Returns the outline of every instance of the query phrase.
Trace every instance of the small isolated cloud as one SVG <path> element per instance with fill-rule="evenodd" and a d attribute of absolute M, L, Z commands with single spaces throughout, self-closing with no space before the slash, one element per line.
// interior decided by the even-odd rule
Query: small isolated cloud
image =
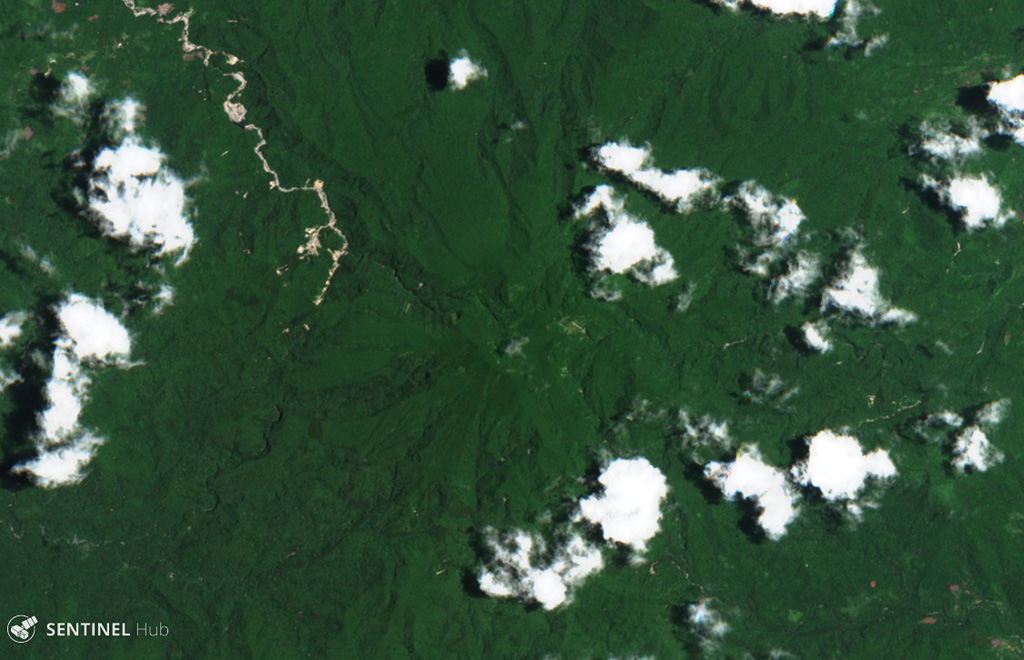
<path fill-rule="evenodd" d="M 9 313 L 0 319 L 0 349 L 10 348 L 22 334 L 22 327 L 29 317 L 26 313 L 18 311 Z"/>
<path fill-rule="evenodd" d="M 718 188 L 722 179 L 704 169 L 683 169 L 667 172 L 654 167 L 650 146 L 638 147 L 624 141 L 610 142 L 595 149 L 592 156 L 595 163 L 604 171 L 619 174 L 641 189 L 655 195 L 664 203 L 680 213 L 690 212 L 700 201 L 715 201 L 718 197 Z"/>
<path fill-rule="evenodd" d="M 682 430 L 683 445 L 688 448 L 700 450 L 708 449 L 720 452 L 732 449 L 733 441 L 729 433 L 728 422 L 716 420 L 709 415 L 704 415 L 698 418 L 693 417 L 685 410 L 679 410 L 679 423 Z"/>
<path fill-rule="evenodd" d="M 1003 122 L 1002 131 L 1010 135 L 1020 144 L 1024 145 L 1024 74 L 1020 74 L 1011 79 L 990 84 L 987 96 L 988 101 L 997 109 Z"/>
<path fill-rule="evenodd" d="M 131 343 L 129 334 L 119 320 L 104 309 L 100 303 L 79 294 L 72 294 L 56 310 L 61 330 L 54 347 L 51 375 L 45 386 L 47 406 L 38 416 L 39 430 L 35 438 L 38 456 L 15 467 L 14 472 L 25 474 L 42 487 L 53 487 L 78 483 L 84 476 L 84 468 L 104 440 L 81 427 L 79 422 L 90 381 L 85 368 L 124 363 L 130 353 Z"/>
<path fill-rule="evenodd" d="M 1000 228 L 1014 215 L 1012 210 L 1003 208 L 1003 202 L 1000 190 L 990 183 L 986 175 L 974 176 L 958 176 L 941 182 L 927 175 L 922 175 L 921 180 L 923 185 L 937 194 L 941 202 L 956 213 L 967 231 L 975 231 L 990 226 Z"/>
<path fill-rule="evenodd" d="M 85 76 L 77 72 L 69 72 L 61 84 L 53 108 L 54 114 L 77 122 L 84 121 L 87 115 L 88 104 L 96 93 L 93 83 Z"/>
<path fill-rule="evenodd" d="M 587 247 L 590 253 L 592 270 L 631 275 L 641 282 L 654 286 L 667 283 L 678 277 L 672 256 L 655 242 L 654 232 L 645 221 L 625 210 L 625 201 L 609 185 L 600 185 L 576 208 L 576 218 L 592 217 L 590 238 Z"/>
<path fill-rule="evenodd" d="M 697 636 L 704 639 L 711 638 L 720 638 L 728 632 L 729 627 L 719 612 L 712 608 L 711 604 L 714 599 L 710 598 L 702 598 L 699 602 L 689 604 L 687 608 L 690 627 Z"/>
<path fill-rule="evenodd" d="M 456 90 L 463 90 L 471 83 L 487 77 L 488 73 L 486 69 L 478 62 L 470 58 L 467 51 L 462 50 L 457 58 L 453 59 L 449 62 L 448 84 L 451 89 Z"/>
<path fill-rule="evenodd" d="M 879 285 L 879 270 L 868 263 L 859 247 L 853 250 L 846 263 L 832 283 L 823 291 L 821 303 L 822 312 L 830 308 L 858 316 L 870 322 L 906 324 L 913 322 L 917 318 L 912 312 L 894 307 L 882 296 Z"/>
<path fill-rule="evenodd" d="M 158 148 L 145 146 L 135 132 L 135 117 L 141 107 L 133 99 L 125 99 L 109 107 L 108 120 L 113 134 L 124 136 L 119 145 L 102 149 L 92 163 L 93 171 L 88 198 L 88 207 L 105 235 L 127 241 L 135 249 L 155 249 L 157 256 L 178 253 L 178 265 L 185 260 L 195 241 L 194 231 L 190 223 L 184 182 L 165 165 L 166 157 Z"/>
<path fill-rule="evenodd" d="M 827 323 L 824 319 L 820 319 L 814 323 L 808 322 L 803 323 L 801 327 L 803 335 L 803 343 L 808 349 L 821 353 L 829 352 L 832 348 L 832 343 L 828 338 L 831 330 Z"/>
<path fill-rule="evenodd" d="M 493 556 L 477 576 L 480 589 L 489 596 L 499 598 L 511 598 L 538 603 L 547 611 L 571 601 L 571 589 L 583 582 L 586 578 L 602 569 L 604 564 L 600 548 L 588 543 L 580 534 L 571 534 L 566 542 L 550 550 L 542 537 L 520 530 L 503 533 L 488 527 L 485 531 L 485 543 Z"/>
<path fill-rule="evenodd" d="M 963 416 L 952 411 L 944 411 L 930 415 L 924 419 L 924 427 L 952 429 L 951 442 L 951 466 L 961 473 L 984 472 L 1004 459 L 1004 454 L 990 442 L 988 434 L 1003 421 L 1009 409 L 1009 399 L 1001 399 L 985 405 L 975 412 L 969 425 Z"/>
<path fill-rule="evenodd" d="M 705 465 L 704 474 L 728 498 L 744 497 L 753 500 L 761 512 L 757 521 L 759 525 L 770 538 L 777 540 L 785 534 L 786 528 L 797 516 L 797 491 L 787 480 L 784 472 L 765 463 L 762 459 L 756 445 L 744 445 L 737 453 L 735 460 L 731 462 L 710 462 Z"/>
<path fill-rule="evenodd" d="M 835 10 L 838 0 L 711 0 L 717 4 L 736 10 L 746 6 L 780 15 L 816 16 L 822 19 L 829 19 Z"/>
<path fill-rule="evenodd" d="M 660 530 L 661 504 L 667 495 L 668 487 L 665 475 L 643 457 L 632 459 L 618 459 L 611 461 L 599 477 L 604 492 L 580 500 L 578 520 L 584 519 L 601 526 L 605 540 L 632 546 L 639 552 L 644 552 L 648 541 Z"/>
<path fill-rule="evenodd" d="M 869 478 L 889 478 L 896 475 L 896 469 L 887 452 L 879 448 L 865 455 L 859 443 L 853 436 L 837 434 L 830 430 L 823 430 L 807 440 L 809 451 L 807 458 L 792 467 L 791 474 L 798 483 L 818 488 L 825 499 L 833 502 L 855 500 L 864 487 Z"/>

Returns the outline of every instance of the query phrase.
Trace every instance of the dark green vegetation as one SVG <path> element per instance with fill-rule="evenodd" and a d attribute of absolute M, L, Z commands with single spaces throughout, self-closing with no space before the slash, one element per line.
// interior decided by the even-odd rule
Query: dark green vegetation
<path fill-rule="evenodd" d="M 178 29 L 135 18 L 116 1 L 71 7 L 59 15 L 40 0 L 5 5 L 0 38 L 0 132 L 34 130 L 0 161 L 0 310 L 36 309 L 70 289 L 103 298 L 112 311 L 128 310 L 138 367 L 97 376 L 83 422 L 108 437 L 82 485 L 58 490 L 0 489 L 1 612 L 57 620 L 165 622 L 172 634 L 159 640 L 37 640 L 2 655 L 44 657 L 603 658 L 636 654 L 681 658 L 700 649 L 685 623 L 685 605 L 711 593 L 732 628 L 717 652 L 729 658 L 784 649 L 804 657 L 1009 657 L 1024 652 L 1022 446 L 1016 412 L 991 437 L 1008 458 L 988 473 L 956 477 L 944 468 L 942 452 L 909 431 L 925 412 L 960 410 L 1006 396 L 1023 406 L 1019 365 L 1024 359 L 1024 230 L 1019 223 L 966 236 L 909 187 L 919 167 L 905 155 L 906 137 L 925 117 L 964 116 L 957 91 L 1020 70 L 1024 17 L 1016 3 L 886 2 L 861 31 L 892 36 L 871 58 L 809 48 L 827 34 L 827 26 L 714 11 L 690 0 L 605 2 L 316 3 L 224 1 L 196 11 L 192 41 L 239 55 L 250 84 L 241 99 L 269 139 L 265 152 L 289 186 L 321 178 L 352 246 L 323 304 L 312 305 L 330 259 L 298 260 L 304 227 L 324 222 L 314 195 L 272 192 L 253 152 L 256 137 L 227 121 L 220 104 L 234 83 L 197 60 L 183 62 Z M 842 228 L 856 229 L 890 299 L 921 319 L 907 328 L 836 327 L 836 351 L 826 357 L 801 355 L 782 331 L 814 316 L 798 302 L 770 305 L 762 284 L 736 269 L 737 222 L 717 212 L 675 217 L 634 193 L 629 205 L 649 219 L 683 276 L 655 290 L 624 281 L 622 302 L 594 301 L 571 253 L 581 231 L 562 211 L 582 189 L 605 179 L 581 166 L 580 151 L 595 142 L 623 137 L 651 142 L 661 168 L 704 166 L 730 180 L 756 179 L 773 191 L 796 197 L 809 220 L 803 231 L 817 250 L 843 253 Z M 158 317 L 127 303 L 147 261 L 97 236 L 68 199 L 76 173 L 65 161 L 84 131 L 47 113 L 50 82 L 28 68 L 62 74 L 85 65 L 105 99 L 131 93 L 148 107 L 143 134 L 159 143 L 180 175 L 192 178 L 199 243 L 189 262 L 171 273 L 177 302 Z M 645 456 L 667 474 L 672 490 L 645 566 L 611 566 L 578 591 L 574 604 L 550 614 L 472 595 L 474 528 L 528 526 L 586 490 L 578 481 L 603 453 Z M 888 447 L 901 473 L 860 525 L 833 524 L 823 505 L 809 505 L 781 542 L 751 543 L 738 527 L 739 507 L 709 504 L 691 479 L 673 420 L 679 407 L 729 420 L 739 440 L 758 443 L 769 462 L 785 464 L 790 440 L 826 428 L 852 427 L 865 447 Z M 460 93 L 430 91 L 427 62 L 462 48 L 488 67 L 490 77 Z M 974 165 L 992 172 L 1010 204 L 1024 210 L 1024 148 L 989 149 Z M 785 406 L 751 405 L 739 394 L 757 367 L 801 389 Z M 26 446 L 15 430 L 24 401 L 7 400 L 4 461 Z M 52 259 L 58 275 L 48 277 L 21 254 L 23 244 Z M 688 281 L 695 284 L 693 304 L 683 315 L 673 310 Z M 642 399 L 663 416 L 626 418 Z M 503 346 L 528 336 L 523 356 L 504 356 Z M 918 400 L 918 408 L 870 423 Z"/>

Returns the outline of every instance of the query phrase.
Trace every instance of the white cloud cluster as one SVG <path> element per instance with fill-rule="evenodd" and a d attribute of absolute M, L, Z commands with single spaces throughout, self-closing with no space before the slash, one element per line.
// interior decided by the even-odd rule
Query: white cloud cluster
<path fill-rule="evenodd" d="M 463 90 L 471 83 L 487 77 L 488 73 L 486 69 L 478 62 L 473 60 L 469 55 L 467 51 L 462 50 L 455 59 L 450 60 L 449 65 L 448 83 L 450 88 L 454 90 Z"/>
<path fill-rule="evenodd" d="M 813 15 L 826 20 L 831 17 L 836 8 L 837 0 L 711 0 L 717 4 L 736 10 L 745 5 L 761 10 L 781 15 L 794 14 L 792 15 L 809 16 Z"/>
<path fill-rule="evenodd" d="M 683 169 L 667 172 L 655 167 L 649 146 L 640 147 L 631 145 L 628 141 L 606 143 L 595 150 L 593 156 L 596 163 L 603 170 L 621 175 L 641 189 L 651 193 L 680 213 L 685 213 L 693 209 L 698 202 L 704 200 L 717 201 L 717 189 L 721 182 L 720 178 L 705 169 Z"/>
<path fill-rule="evenodd" d="M 479 588 L 489 596 L 499 598 L 514 598 L 538 603 L 548 611 L 565 603 L 571 598 L 570 589 L 604 567 L 601 549 L 588 543 L 578 534 L 571 535 L 566 543 L 554 549 L 551 554 L 541 536 L 519 530 L 502 534 L 489 527 L 485 532 L 485 542 L 493 554 L 493 558 L 481 571 L 478 577 Z"/>
<path fill-rule="evenodd" d="M 542 536 L 521 530 L 503 533 L 487 528 L 484 540 L 493 557 L 479 570 L 478 583 L 484 593 L 496 598 L 515 598 L 538 603 L 549 611 L 572 600 L 572 589 L 604 566 L 602 547 L 589 543 L 574 526 L 585 521 L 599 525 L 606 540 L 627 545 L 640 554 L 646 549 L 648 541 L 659 531 L 660 507 L 669 490 L 664 474 L 643 458 L 611 460 L 599 478 L 603 492 L 580 500 L 577 513 L 557 542 L 549 546 Z"/>
<path fill-rule="evenodd" d="M 991 184 L 986 175 L 974 176 L 957 176 L 941 181 L 922 174 L 921 179 L 923 185 L 936 193 L 942 203 L 958 214 L 965 228 L 971 232 L 990 226 L 1000 228 L 1014 215 L 1014 211 L 1003 208 L 1002 196 L 998 188 Z"/>
<path fill-rule="evenodd" d="M 128 241 L 135 249 L 155 248 L 157 256 L 178 253 L 178 265 L 185 260 L 195 241 L 195 235 L 189 219 L 184 182 L 165 166 L 166 157 L 158 148 L 144 146 L 135 131 L 135 118 L 141 106 L 133 99 L 124 99 L 108 108 L 112 133 L 124 136 L 118 147 L 105 147 L 94 159 L 88 205 L 105 235 Z"/>
<path fill-rule="evenodd" d="M 800 225 L 806 218 L 794 199 L 783 198 L 775 195 L 754 181 L 746 181 L 739 188 L 736 193 L 723 200 L 727 206 L 739 211 L 750 223 L 754 231 L 753 244 L 760 252 L 744 264 L 744 270 L 764 278 L 771 276 L 772 266 L 782 258 L 784 252 L 795 245 Z M 779 301 L 791 295 L 803 292 L 818 278 L 817 259 L 812 255 L 801 252 L 795 264 L 788 264 L 788 271 L 776 280 L 772 289 L 774 300 Z"/>
<path fill-rule="evenodd" d="M 638 280 L 654 287 L 669 282 L 678 277 L 672 256 L 655 242 L 654 232 L 646 222 L 625 210 L 625 202 L 609 185 L 600 185 L 576 208 L 576 218 L 592 217 L 590 240 L 588 246 L 592 260 L 592 270 L 632 275 Z"/>
<path fill-rule="evenodd" d="M 125 362 L 132 347 L 129 334 L 119 320 L 104 309 L 100 303 L 79 294 L 71 294 L 56 310 L 62 333 L 56 339 L 52 360 L 52 372 L 45 389 L 48 406 L 39 416 L 39 433 L 35 439 L 38 456 L 15 467 L 15 472 L 24 473 L 44 488 L 78 483 L 84 476 L 84 469 L 103 440 L 80 425 L 80 418 L 90 382 L 86 369 Z"/>
<path fill-rule="evenodd" d="M 683 169 L 667 172 L 655 167 L 650 146 L 634 146 L 627 139 L 603 144 L 592 151 L 592 159 L 603 171 L 620 175 L 639 189 L 655 195 L 659 200 L 679 213 L 688 213 L 702 203 L 735 210 L 748 221 L 753 231 L 752 250 L 746 250 L 744 269 L 763 278 L 774 277 L 769 294 L 776 303 L 789 297 L 805 295 L 820 275 L 817 258 L 808 252 L 800 252 L 795 259 L 785 259 L 796 244 L 800 225 L 806 218 L 794 199 L 777 196 L 753 181 L 744 182 L 734 194 L 724 198 L 720 195 L 721 178 L 704 168 Z M 582 209 L 597 204 L 596 190 Z M 777 264 L 782 264 L 781 272 L 772 272 Z M 607 186 L 600 186 L 598 190 L 613 190 Z M 601 192 L 604 199 L 611 193 Z"/>
<path fill-rule="evenodd" d="M 704 475 L 718 487 L 726 497 L 732 499 L 739 497 L 752 499 L 762 511 L 757 522 L 769 537 L 777 540 L 785 534 L 786 528 L 797 516 L 797 491 L 788 481 L 784 472 L 764 462 L 756 445 L 744 445 L 737 453 L 735 460 L 731 462 L 710 462 L 705 465 Z"/>
<path fill-rule="evenodd" d="M 853 436 L 838 434 L 830 430 L 823 430 L 807 440 L 809 451 L 808 457 L 791 468 L 791 475 L 799 484 L 818 488 L 825 499 L 833 502 L 855 500 L 864 487 L 869 478 L 889 478 L 896 475 L 896 469 L 887 452 L 879 448 L 865 455 L 859 443 Z"/>
<path fill-rule="evenodd" d="M 988 101 L 998 110 L 1004 125 L 1001 130 L 1011 136 L 1020 144 L 1024 146 L 1024 73 L 1010 79 L 990 84 L 987 96 Z"/>
<path fill-rule="evenodd" d="M 1009 399 L 1001 399 L 985 405 L 975 413 L 970 424 L 967 424 L 963 416 L 951 411 L 945 411 L 931 415 L 925 421 L 926 425 L 934 427 L 946 427 L 956 430 L 952 445 L 952 466 L 962 473 L 973 471 L 984 472 L 1004 459 L 1004 454 L 992 444 L 988 437 L 993 428 L 1002 422 L 1009 409 Z"/>
<path fill-rule="evenodd" d="M 668 492 L 666 477 L 645 458 L 612 460 L 599 478 L 604 491 L 579 501 L 578 521 L 584 519 L 601 526 L 605 540 L 629 545 L 639 552 L 645 551 L 647 542 L 660 530 L 661 504 Z"/>
<path fill-rule="evenodd" d="M 827 501 L 844 503 L 849 511 L 859 515 L 861 508 L 857 499 L 869 478 L 889 478 L 896 475 L 896 470 L 886 451 L 879 449 L 865 455 L 855 437 L 825 430 L 806 440 L 809 447 L 807 458 L 790 467 L 788 471 L 768 464 L 764 461 L 756 445 L 744 445 L 737 451 L 735 459 L 728 462 L 714 461 L 704 464 L 704 474 L 726 497 L 733 499 L 740 497 L 752 500 L 760 511 L 757 523 L 772 540 L 779 540 L 798 515 L 799 494 L 796 484 L 818 487 Z"/>
<path fill-rule="evenodd" d="M 894 307 L 880 292 L 878 269 L 868 263 L 859 247 L 853 250 L 845 266 L 834 280 L 823 292 L 821 302 L 822 311 L 832 308 L 856 315 L 870 322 L 906 324 L 913 322 L 917 318 L 912 312 Z"/>

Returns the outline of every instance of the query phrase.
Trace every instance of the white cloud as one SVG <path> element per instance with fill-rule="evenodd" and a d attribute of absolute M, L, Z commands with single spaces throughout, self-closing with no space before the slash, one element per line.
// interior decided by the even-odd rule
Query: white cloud
<path fill-rule="evenodd" d="M 38 456 L 15 467 L 14 471 L 26 474 L 42 487 L 53 487 L 78 483 L 84 476 L 84 469 L 103 440 L 80 426 L 79 422 L 91 380 L 84 370 L 86 362 L 97 366 L 122 363 L 130 353 L 130 337 L 124 326 L 99 303 L 79 294 L 72 294 L 56 310 L 61 330 L 54 347 L 51 376 L 46 384 L 45 393 L 48 405 L 38 416 L 39 432 L 35 439 Z"/>
<path fill-rule="evenodd" d="M 572 588 L 583 582 L 588 576 L 601 570 L 604 564 L 600 548 L 590 544 L 578 534 L 571 534 L 566 542 L 550 553 L 542 537 L 521 530 L 500 534 L 492 528 L 485 529 L 485 541 L 494 557 L 479 573 L 478 582 L 482 591 L 492 597 L 513 598 L 536 602 L 549 611 L 569 601 Z"/>
<path fill-rule="evenodd" d="M 990 183 L 986 175 L 976 176 L 958 176 L 949 180 L 939 181 L 927 175 L 922 175 L 921 179 L 924 186 L 935 191 L 942 203 L 959 214 L 963 226 L 970 231 L 975 231 L 988 226 L 1001 227 L 1013 216 L 1013 211 L 1002 209 L 1002 196 L 999 190 Z"/>
<path fill-rule="evenodd" d="M 70 342 L 68 348 L 79 362 L 91 359 L 106 361 L 112 358 L 124 358 L 128 356 L 131 346 L 130 338 L 127 330 L 118 319 L 104 309 L 101 304 L 80 294 L 73 294 L 57 309 L 57 315 L 62 327 L 64 335 L 57 343 Z"/>
<path fill-rule="evenodd" d="M 1002 453 L 992 445 L 986 433 L 978 426 L 972 425 L 959 433 L 953 446 L 953 456 L 952 465 L 962 473 L 970 469 L 984 472 L 990 467 L 1002 461 L 1004 457 Z"/>
<path fill-rule="evenodd" d="M 956 130 L 947 122 L 923 122 L 919 129 L 921 137 L 918 143 L 911 149 L 912 153 L 923 154 L 934 162 L 945 161 L 960 164 L 968 158 L 981 153 L 982 147 L 982 140 L 990 134 L 973 116 L 963 128 Z"/>
<path fill-rule="evenodd" d="M 45 488 L 52 488 L 76 484 L 82 480 L 86 475 L 84 470 L 95 454 L 103 439 L 88 433 L 86 433 L 66 443 L 42 449 L 36 457 L 16 467 L 16 471 L 29 474 L 36 484 Z"/>
<path fill-rule="evenodd" d="M 646 222 L 625 210 L 625 203 L 610 186 L 602 185 L 596 188 L 576 210 L 576 218 L 594 216 L 589 245 L 593 270 L 629 274 L 648 285 L 655 286 L 669 282 L 678 277 L 672 256 L 655 242 L 654 232 Z"/>
<path fill-rule="evenodd" d="M 843 46 L 858 47 L 866 44 L 858 32 L 858 24 L 862 18 L 876 15 L 881 12 L 877 7 L 867 0 L 847 0 L 839 20 L 840 30 L 826 41 L 826 47 L 830 48 Z M 888 40 L 888 35 L 879 35 L 872 38 L 865 47 L 865 56 L 870 56 L 871 52 L 884 45 Z"/>
<path fill-rule="evenodd" d="M 137 101 L 127 98 L 108 106 L 106 117 L 112 133 L 122 139 L 116 147 L 106 147 L 95 157 L 87 206 L 94 214 L 102 231 L 107 235 L 127 241 L 136 249 L 156 248 L 157 256 L 178 252 L 178 265 L 185 260 L 195 241 L 195 235 L 188 217 L 185 183 L 165 165 L 166 157 L 158 148 L 145 146 L 135 133 L 137 116 L 141 108 Z"/>
<path fill-rule="evenodd" d="M 58 116 L 71 119 L 77 122 L 83 121 L 85 117 L 88 103 L 95 94 L 95 87 L 87 77 L 77 72 L 69 72 L 58 89 L 58 95 L 53 107 L 53 112 Z"/>
<path fill-rule="evenodd" d="M 599 481 L 604 487 L 603 492 L 584 499 L 579 502 L 580 511 L 577 520 L 584 519 L 601 526 L 605 539 L 629 545 L 640 552 L 645 551 L 647 542 L 659 531 L 661 515 L 660 507 L 668 492 L 665 476 L 645 458 L 619 459 L 611 461 L 599 477 Z"/>
<path fill-rule="evenodd" d="M 11 347 L 22 334 L 22 328 L 28 317 L 26 313 L 18 311 L 9 313 L 0 319 L 0 349 L 5 349 Z"/>
<path fill-rule="evenodd" d="M 761 256 L 753 263 L 747 266 L 748 271 L 764 276 L 768 276 L 768 264 L 777 256 L 778 251 L 793 244 L 798 234 L 800 225 L 806 218 L 794 199 L 785 198 L 774 195 L 754 181 L 745 181 L 735 194 L 725 200 L 728 205 L 741 211 L 750 223 L 755 233 L 753 241 L 754 245 L 765 250 L 765 254 Z"/>
<path fill-rule="evenodd" d="M 770 296 L 774 303 L 779 303 L 791 297 L 803 298 L 809 294 L 812 287 L 818 280 L 821 274 L 817 257 L 810 253 L 802 251 L 797 254 L 795 259 L 786 260 L 786 271 L 773 279 L 770 289 Z"/>
<path fill-rule="evenodd" d="M 667 172 L 654 167 L 650 148 L 633 146 L 627 141 L 605 143 L 594 151 L 594 159 L 597 165 L 606 171 L 620 174 L 639 188 L 655 195 L 663 202 L 683 214 L 693 209 L 699 200 L 716 199 L 720 178 L 704 169 L 678 170 Z"/>
<path fill-rule="evenodd" d="M 718 450 L 728 450 L 734 445 L 728 429 L 728 421 L 719 421 L 707 414 L 699 418 L 692 418 L 687 411 L 681 410 L 679 414 L 679 421 L 682 428 L 683 442 L 685 446 L 693 448 L 710 448 Z"/>
<path fill-rule="evenodd" d="M 999 112 L 1004 123 L 1003 131 L 1012 136 L 1020 144 L 1024 144 L 1024 74 L 1020 74 L 1011 79 L 990 84 L 987 97 L 989 101 Z"/>
<path fill-rule="evenodd" d="M 927 416 L 923 423 L 929 427 L 947 427 L 959 430 L 952 442 L 952 466 L 962 473 L 969 471 L 983 472 L 1004 459 L 1004 453 L 991 444 L 988 433 L 1005 419 L 1010 403 L 1008 399 L 1000 399 L 984 405 L 975 413 L 971 424 L 966 426 L 964 417 L 952 411 L 945 411 Z"/>
<path fill-rule="evenodd" d="M 450 87 L 455 90 L 463 90 L 472 82 L 483 79 L 488 75 L 487 71 L 479 62 L 472 60 L 466 50 L 461 50 L 458 57 L 449 62 L 449 73 L 448 82 Z"/>
<path fill-rule="evenodd" d="M 812 485 L 820 490 L 824 498 L 830 501 L 855 500 L 869 477 L 888 478 L 896 475 L 896 469 L 885 449 L 878 449 L 865 455 L 857 439 L 851 436 L 837 434 L 830 430 L 823 430 L 808 440 L 809 454 L 807 458 L 792 467 L 791 473 L 796 481 L 804 485 Z"/>
<path fill-rule="evenodd" d="M 820 319 L 814 323 L 806 322 L 801 325 L 805 344 L 808 348 L 821 353 L 826 353 L 832 349 L 832 344 L 827 337 L 830 333 L 830 329 L 827 323 L 824 319 Z"/>
<path fill-rule="evenodd" d="M 833 308 L 862 317 L 866 320 L 904 325 L 915 320 L 916 316 L 909 311 L 893 307 L 882 295 L 879 286 L 879 274 L 877 269 L 869 264 L 858 246 L 851 254 L 844 268 L 830 286 L 825 289 L 822 296 L 821 307 L 822 311 Z"/>
<path fill-rule="evenodd" d="M 791 14 L 806 16 L 814 15 L 823 19 L 830 18 L 836 7 L 837 0 L 711 0 L 719 4 L 735 10 L 744 5 L 748 5 L 763 10 L 782 15 Z"/>
<path fill-rule="evenodd" d="M 744 445 L 737 453 L 735 460 L 731 462 L 710 462 L 705 465 L 704 476 L 712 481 L 730 500 L 740 496 L 754 500 L 762 511 L 757 522 L 770 538 L 777 540 L 785 534 L 786 528 L 797 516 L 797 492 L 787 480 L 784 472 L 763 462 L 756 445 Z"/>
<path fill-rule="evenodd" d="M 688 607 L 688 620 L 693 631 L 700 636 L 718 638 L 728 632 L 729 626 L 723 619 L 720 613 L 710 606 L 712 598 L 703 598 L 697 603 L 691 603 Z"/>

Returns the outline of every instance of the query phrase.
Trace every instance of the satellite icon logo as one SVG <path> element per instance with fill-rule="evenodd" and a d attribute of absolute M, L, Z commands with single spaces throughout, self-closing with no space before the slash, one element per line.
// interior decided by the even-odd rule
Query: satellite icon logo
<path fill-rule="evenodd" d="M 15 615 L 8 623 L 7 632 L 11 640 L 20 644 L 29 642 L 33 639 L 38 621 L 37 617 L 33 616 L 19 615 Z"/>

